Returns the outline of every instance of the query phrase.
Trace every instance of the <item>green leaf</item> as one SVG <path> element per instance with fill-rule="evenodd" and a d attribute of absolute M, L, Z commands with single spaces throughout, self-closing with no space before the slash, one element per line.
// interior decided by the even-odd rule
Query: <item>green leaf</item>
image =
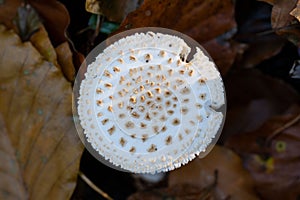
<path fill-rule="evenodd" d="M 92 14 L 90 18 L 89 17 L 88 25 L 91 29 L 95 30 L 97 25 L 97 14 Z"/>
<path fill-rule="evenodd" d="M 119 28 L 119 24 L 117 23 L 105 21 L 102 23 L 101 29 L 100 27 L 100 32 L 107 34 L 109 34 L 113 32 Z"/>

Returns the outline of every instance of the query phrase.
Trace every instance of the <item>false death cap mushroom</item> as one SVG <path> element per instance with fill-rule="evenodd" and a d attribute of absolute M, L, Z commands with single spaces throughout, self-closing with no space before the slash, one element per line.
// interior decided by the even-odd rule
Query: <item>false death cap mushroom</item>
<path fill-rule="evenodd" d="M 200 45 L 194 48 L 194 56 L 189 55 L 191 48 L 178 32 L 168 30 L 159 28 L 138 29 L 123 33 L 121 38 L 109 45 L 96 56 L 95 60 L 86 67 L 84 77 L 79 82 L 77 105 L 78 121 L 84 134 L 84 138 L 94 151 L 114 166 L 134 173 L 153 173 L 172 170 L 185 164 L 200 154 L 207 152 L 210 146 L 215 143 L 224 121 L 224 113 L 217 109 L 225 105 L 225 97 L 223 83 L 219 73 L 211 59 L 201 50 Z M 191 56 L 190 62 L 186 59 Z"/>

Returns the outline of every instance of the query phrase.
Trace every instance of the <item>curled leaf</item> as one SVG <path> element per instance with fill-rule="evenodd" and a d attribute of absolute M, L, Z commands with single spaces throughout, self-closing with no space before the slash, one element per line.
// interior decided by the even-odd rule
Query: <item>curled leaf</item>
<path fill-rule="evenodd" d="M 71 47 L 72 56 L 74 60 L 68 63 L 75 63 L 72 65 L 65 65 L 65 63 L 59 63 L 62 59 L 57 60 L 57 56 L 54 48 L 64 42 L 68 41 L 66 34 L 66 29 L 69 24 L 70 18 L 66 9 L 60 2 L 53 0 L 45 2 L 43 1 L 31 0 L 24 6 L 22 1 L 18 0 L 11 0 L 9 1 L 4 1 L 0 8 L 0 23 L 2 23 L 10 29 L 14 29 L 16 31 L 20 30 L 20 34 L 23 40 L 30 40 L 32 43 L 40 52 L 45 59 L 51 62 L 58 67 L 61 65 L 68 80 L 72 81 L 74 75 L 72 71 L 76 71 L 74 65 L 78 68 L 82 62 L 82 56 Z M 43 24 L 40 23 L 40 19 Z M 71 53 L 67 53 L 68 56 Z"/>
<path fill-rule="evenodd" d="M 69 81 L 74 81 L 75 73 L 75 69 L 73 63 L 73 55 L 72 53 L 69 45 L 68 42 L 64 42 L 55 48 L 56 54 L 57 52 L 58 61 L 61 67 L 61 69 L 64 74 Z"/>
<path fill-rule="evenodd" d="M 300 1 L 298 0 L 296 7 L 289 13 L 296 18 L 297 18 L 297 19 L 300 23 Z"/>
<path fill-rule="evenodd" d="M 289 1 L 283 0 L 273 1 L 273 6 L 271 20 L 273 29 L 277 32 L 276 33 L 287 38 L 287 39 L 295 44 L 295 45 L 300 46 L 300 32 L 299 25 L 300 27 L 299 21 L 295 20 L 295 19 L 290 13 L 291 11 L 295 9 L 297 1 L 298 0 L 287 0 Z M 268 2 L 270 1 L 265 1 Z"/>
<path fill-rule="evenodd" d="M 57 60 L 57 56 L 54 48 L 51 43 L 50 38 L 49 40 L 48 34 L 43 25 L 41 25 L 38 31 L 30 37 L 30 41 L 32 44 L 41 54 L 47 61 L 51 62 L 56 66 L 58 66 Z"/>
<path fill-rule="evenodd" d="M 271 6 L 262 2 L 247 0 L 249 1 L 238 1 L 236 7 L 236 17 L 238 25 L 238 31 L 235 37 L 236 40 L 245 44 L 246 48 L 241 57 L 236 61 L 235 66 L 246 68 L 254 67 L 258 64 L 265 60 L 270 58 L 278 54 L 282 48 L 285 43 L 286 45 L 286 39 L 279 36 L 272 30 L 271 21 Z"/>
<path fill-rule="evenodd" d="M 105 16 L 109 21 L 118 22 L 122 22 L 126 15 L 136 9 L 139 5 L 139 0 L 86 0 L 86 10 L 89 12 Z"/>
<path fill-rule="evenodd" d="M 36 11 L 29 5 L 23 5 L 18 8 L 18 10 L 17 15 L 15 21 L 17 27 L 19 31 L 19 34 L 22 40 L 25 41 L 29 40 L 29 39 L 33 33 L 34 33 L 39 29 L 40 25 L 40 20 Z"/>

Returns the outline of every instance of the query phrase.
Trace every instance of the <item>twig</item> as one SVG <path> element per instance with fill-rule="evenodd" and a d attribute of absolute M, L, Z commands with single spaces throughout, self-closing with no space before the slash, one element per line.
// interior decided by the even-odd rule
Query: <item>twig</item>
<path fill-rule="evenodd" d="M 295 23 L 297 24 L 292 24 L 282 27 L 274 28 L 270 30 L 263 31 L 255 34 L 258 36 L 263 36 L 274 33 L 277 31 L 284 30 L 286 30 L 299 27 L 299 23 Z"/>
<path fill-rule="evenodd" d="M 278 128 L 267 138 L 266 143 L 268 146 L 269 144 L 273 138 L 277 136 L 279 134 L 286 129 L 290 127 L 296 123 L 300 120 L 300 114 L 297 115 L 297 116 L 282 126 Z"/>
<path fill-rule="evenodd" d="M 113 200 L 113 198 L 112 198 L 106 193 L 95 185 L 87 176 L 80 171 L 78 172 L 80 173 L 78 173 L 81 179 L 87 184 L 95 191 L 103 197 L 107 199 L 108 200 Z"/>

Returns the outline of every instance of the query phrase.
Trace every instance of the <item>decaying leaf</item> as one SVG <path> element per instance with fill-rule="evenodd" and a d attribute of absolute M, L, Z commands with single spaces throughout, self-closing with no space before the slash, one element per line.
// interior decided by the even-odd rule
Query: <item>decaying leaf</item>
<path fill-rule="evenodd" d="M 139 199 L 148 200 L 159 200 L 166 199 L 187 200 L 212 200 L 214 199 L 210 187 L 203 189 L 200 188 L 193 185 L 177 185 L 167 188 L 159 189 L 155 189 L 148 191 L 144 191 L 135 193 L 131 195 L 128 199 L 129 200 L 141 200 Z"/>
<path fill-rule="evenodd" d="M 56 66 L 58 66 L 57 57 L 57 55 L 53 46 L 52 45 L 47 32 L 42 24 L 40 24 L 39 29 L 36 33 L 29 38 L 32 44 L 40 53 L 46 60 L 52 63 Z"/>
<path fill-rule="evenodd" d="M 227 109 L 226 119 L 221 138 L 223 139 L 235 134 L 243 132 L 247 132 L 256 130 L 259 127 L 267 120 L 271 118 L 272 116 L 284 113 L 288 109 L 290 105 L 299 102 L 300 100 L 299 94 L 287 84 L 282 81 L 273 78 L 263 74 L 257 70 L 251 69 L 241 70 L 230 73 L 225 80 L 225 84 L 227 100 Z"/>
<path fill-rule="evenodd" d="M 215 146 L 211 152 L 204 158 L 201 159 L 197 159 L 191 163 L 179 169 L 174 171 L 169 174 L 169 187 L 177 185 L 190 185 L 199 187 L 204 188 L 214 183 L 216 177 L 217 178 L 216 182 L 215 187 L 211 189 L 211 192 L 216 199 L 229 199 L 233 200 L 244 199 L 257 199 L 253 189 L 253 185 L 252 180 L 247 171 L 243 168 L 241 160 L 237 154 L 228 149 L 224 147 L 219 146 Z M 217 171 L 217 177 L 214 176 Z"/>
<path fill-rule="evenodd" d="M 1 124 L 1 137 L 6 145 L 1 145 L 0 169 L 1 177 L 7 177 L 0 179 L 0 199 L 21 199 L 68 199 L 76 185 L 76 176 L 78 171 L 80 158 L 82 151 L 82 145 L 77 136 L 72 119 L 71 103 L 72 89 L 71 85 L 64 77 L 61 71 L 52 63 L 45 60 L 45 59 L 30 42 L 22 43 L 19 37 L 11 30 L 6 29 L 2 24 L 0 27 L 0 72 L 0 114 L 3 118 L 3 127 Z M 6 166 L 11 164 L 11 168 Z"/>
<path fill-rule="evenodd" d="M 271 2 L 273 6 L 271 20 L 273 29 L 277 32 L 276 33 L 287 38 L 288 40 L 292 42 L 299 47 L 300 45 L 300 28 L 299 30 L 300 25 L 298 21 L 290 14 L 295 8 L 297 3 L 297 0 L 279 0 Z M 269 3 L 269 0 L 266 0 L 267 3 Z"/>
<path fill-rule="evenodd" d="M 213 58 L 222 73 L 225 74 L 232 64 L 236 55 L 242 50 L 238 43 L 231 42 L 231 38 L 236 30 L 236 24 L 234 18 L 234 5 L 232 0 L 211 0 L 207 1 L 193 0 L 189 1 L 173 0 L 145 0 L 141 6 L 135 11 L 129 14 L 122 24 L 117 32 L 129 29 L 148 26 L 153 27 L 162 27 L 176 30 L 188 35 L 196 40 L 205 47 Z"/>
<path fill-rule="evenodd" d="M 9 28 L 14 30 L 17 31 L 17 28 L 13 22 L 15 18 L 17 15 L 17 10 L 19 6 L 21 6 L 22 1 L 20 0 L 8 0 L 10 1 L 5 1 L 1 4 L 0 9 L 0 23 L 3 24 Z"/>
<path fill-rule="evenodd" d="M 140 4 L 140 0 L 86 0 L 86 10 L 89 12 L 105 16 L 110 21 L 118 22 L 122 22 L 126 15 L 136 9 L 139 5 Z"/>
<path fill-rule="evenodd" d="M 234 200 L 245 199 L 249 200 L 254 199 L 258 199 L 255 194 L 253 188 L 253 183 L 251 178 L 247 171 L 243 168 L 241 160 L 237 154 L 226 148 L 219 146 L 215 146 L 213 150 L 203 159 L 198 158 L 185 166 L 169 173 L 168 184 L 167 188 L 154 189 L 149 191 L 139 192 L 135 193 L 129 198 L 130 200 L 139 199 L 155 200 L 162 199 L 173 199 L 210 200 L 214 199 L 218 200 L 225 199 L 230 199 Z"/>
<path fill-rule="evenodd" d="M 252 132 L 245 133 L 232 137 L 227 141 L 226 145 L 232 148 L 240 154 L 242 155 L 244 165 L 251 174 L 255 181 L 256 190 L 260 195 L 262 199 L 295 199 L 299 198 L 300 192 L 300 161 L 299 157 L 300 139 L 300 107 L 297 105 L 288 110 L 286 114 L 274 117 L 266 122 L 265 124 L 258 129 Z"/>
<path fill-rule="evenodd" d="M 73 55 L 68 42 L 64 42 L 56 47 L 55 50 L 57 54 L 58 63 L 60 64 L 62 71 L 66 77 L 69 81 L 74 81 L 75 75 L 75 70 L 73 62 Z"/>
<path fill-rule="evenodd" d="M 57 67 L 61 69 L 65 77 L 70 81 L 74 81 L 75 73 L 75 69 L 73 63 L 73 55 L 69 45 L 67 41 L 59 45 L 55 48 L 52 45 L 50 40 L 48 36 L 48 34 L 43 25 L 41 25 L 39 29 L 35 34 L 30 37 L 30 41 L 32 44 L 40 53 L 46 60 L 52 63 Z"/>
<path fill-rule="evenodd" d="M 255 66 L 263 61 L 272 57 L 278 54 L 284 45 L 287 41 L 273 32 L 271 24 L 271 17 L 270 17 L 272 8 L 271 6 L 262 2 L 255 1 L 249 0 L 245 0 L 241 1 L 237 1 L 236 6 L 236 18 L 238 26 L 238 31 L 234 39 L 246 45 L 246 48 L 242 55 L 235 61 L 235 66 L 245 68 L 255 67 Z"/>
<path fill-rule="evenodd" d="M 52 43 L 56 46 L 67 40 L 66 34 L 65 33 L 66 29 L 69 24 L 70 18 L 66 9 L 59 1 L 55 0 L 48 1 L 38 0 L 29 0 L 27 3 L 33 7 L 36 11 L 44 24 L 50 36 Z M 4 1 L 3 5 L 0 6 L 0 23 L 4 24 L 9 28 L 17 30 L 13 22 L 17 15 L 17 11 L 19 7 L 24 5 L 24 2 L 20 0 L 11 0 L 7 1 Z"/>
<path fill-rule="evenodd" d="M 14 22 L 18 28 L 20 37 L 23 41 L 27 41 L 31 36 L 34 33 L 39 29 L 40 23 L 39 17 L 35 10 L 29 5 L 21 5 L 18 9 L 17 15 L 15 20 L 14 21 Z"/>
<path fill-rule="evenodd" d="M 66 30 L 70 22 L 70 18 L 67 10 L 63 4 L 56 0 L 29 0 L 28 3 L 34 8 L 35 8 L 39 15 L 43 21 L 48 33 L 54 47 L 68 40 L 66 33 Z"/>
<path fill-rule="evenodd" d="M 8 28 L 13 29 L 23 36 L 25 40 L 30 40 L 46 60 L 51 62 L 57 66 L 62 68 L 62 71 L 69 81 L 74 81 L 75 68 L 73 64 L 73 59 L 76 66 L 80 66 L 82 59 L 80 54 L 74 50 L 70 48 L 68 44 L 65 44 L 68 40 L 65 33 L 69 22 L 69 16 L 65 7 L 60 3 L 55 0 L 45 2 L 41 1 L 31 0 L 25 5 L 20 0 L 12 0 L 6 1 L 0 7 L 0 22 L 7 26 Z M 62 45 L 64 48 L 64 55 L 58 50 L 63 48 L 59 46 L 56 53 L 53 45 L 56 46 Z M 26 18 L 17 15 L 17 11 L 19 10 L 23 11 L 18 14 L 22 13 L 28 17 Z M 66 65 L 66 58 L 70 59 L 73 54 L 72 60 L 67 61 L 69 65 Z M 57 62 L 57 53 L 59 58 Z M 40 22 L 43 22 L 44 26 Z M 32 34 L 36 32 L 33 36 Z M 47 30 L 44 27 L 45 26 Z"/>
<path fill-rule="evenodd" d="M 298 0 L 296 7 L 290 12 L 291 15 L 298 19 L 299 23 L 300 21 L 300 1 Z"/>
<path fill-rule="evenodd" d="M 19 167 L 18 161 L 16 156 L 15 151 L 11 144 L 9 136 L 5 125 L 2 116 L 0 116 L 0 149 L 1 155 L 0 159 L 1 159 L 0 169 L 1 179 L 0 184 L 1 192 L 0 194 L 1 198 L 6 199 L 28 199 L 28 194 L 26 191 L 21 178 L 22 177 L 22 173 Z"/>

